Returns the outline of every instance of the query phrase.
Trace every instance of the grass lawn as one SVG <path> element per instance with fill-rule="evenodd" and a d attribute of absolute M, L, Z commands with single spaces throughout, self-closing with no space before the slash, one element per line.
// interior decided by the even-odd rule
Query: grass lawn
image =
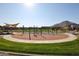
<path fill-rule="evenodd" d="M 62 43 L 58 43 L 50 44 L 52 43 L 48 44 L 39 44 L 29 43 L 25 43 L 13 42 L 6 40 L 2 38 L 0 38 L 0 50 L 5 51 L 19 52 L 24 53 L 38 54 L 51 55 L 79 55 L 79 39 L 75 40 L 76 41 Z"/>

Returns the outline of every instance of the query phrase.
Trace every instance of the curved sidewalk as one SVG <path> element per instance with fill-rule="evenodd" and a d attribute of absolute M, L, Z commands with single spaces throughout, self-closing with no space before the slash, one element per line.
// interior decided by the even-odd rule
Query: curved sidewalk
<path fill-rule="evenodd" d="M 56 40 L 49 40 L 41 41 L 29 40 L 22 40 L 15 38 L 11 37 L 11 35 L 4 35 L 3 37 L 4 39 L 16 42 L 20 42 L 29 43 L 58 43 L 71 41 L 76 40 L 78 38 L 74 35 L 69 33 L 64 33 L 70 37 L 62 39 Z"/>

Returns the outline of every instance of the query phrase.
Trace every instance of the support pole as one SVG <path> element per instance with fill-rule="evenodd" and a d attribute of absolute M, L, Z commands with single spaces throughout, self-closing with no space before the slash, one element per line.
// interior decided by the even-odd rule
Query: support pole
<path fill-rule="evenodd" d="M 34 26 L 34 37 L 35 35 L 35 24 Z"/>
<path fill-rule="evenodd" d="M 29 40 L 31 40 L 30 31 L 30 27 L 29 30 Z"/>
<path fill-rule="evenodd" d="M 48 27 L 48 33 L 49 35 L 49 30 L 50 30 Z"/>
<path fill-rule="evenodd" d="M 42 28 L 40 28 L 41 35 L 42 37 Z"/>
<path fill-rule="evenodd" d="M 24 26 L 23 24 L 22 32 L 24 35 Z"/>

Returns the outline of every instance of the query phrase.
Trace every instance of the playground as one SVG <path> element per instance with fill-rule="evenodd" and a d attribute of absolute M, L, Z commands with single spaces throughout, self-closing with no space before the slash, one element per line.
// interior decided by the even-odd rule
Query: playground
<path fill-rule="evenodd" d="M 66 28 L 64 29 L 60 27 L 34 27 L 36 26 L 32 27 L 24 27 L 24 25 L 21 27 L 15 27 L 19 24 L 18 23 L 16 24 L 6 24 L 6 26 L 1 28 L 2 29 L 4 29 L 0 31 L 5 34 L 2 35 L 4 36 L 2 37 L 8 40 L 19 42 L 33 43 L 58 43 L 70 41 L 75 40 L 77 37 L 71 33 L 68 32 L 71 31 Z M 8 33 L 10 34 L 7 34 Z"/>
<path fill-rule="evenodd" d="M 48 55 L 79 55 L 79 53 L 77 54 L 76 51 L 77 51 L 79 52 L 78 49 L 75 49 L 79 46 L 74 46 L 79 44 L 79 42 L 78 37 L 68 30 L 67 29 L 57 28 L 58 27 L 53 28 L 47 27 L 48 28 L 42 27 L 40 28 L 36 27 L 32 27 L 34 28 L 28 27 L 29 28 L 22 26 L 24 27 L 19 28 L 21 27 L 2 27 L 1 30 L 0 46 L 1 46 L 0 50 L 3 51 L 17 52 L 21 53 L 25 53 L 28 54 L 26 53 L 37 54 L 41 54 L 41 55 L 43 54 Z M 73 54 L 72 53 L 73 51 Z"/>
<path fill-rule="evenodd" d="M 65 42 L 72 41 L 76 39 L 78 38 L 74 35 L 69 33 L 55 34 L 42 34 L 42 36 L 39 34 L 37 34 L 33 35 L 35 34 L 31 34 L 25 33 L 27 34 L 18 33 L 16 33 L 12 35 L 4 35 L 3 37 L 8 40 L 18 42 L 32 43 L 58 43 Z"/>

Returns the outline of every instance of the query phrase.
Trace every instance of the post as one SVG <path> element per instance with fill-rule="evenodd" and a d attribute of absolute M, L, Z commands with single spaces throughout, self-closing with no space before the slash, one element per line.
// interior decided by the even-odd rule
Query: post
<path fill-rule="evenodd" d="M 30 26 L 29 29 L 29 40 L 31 40 L 30 31 Z"/>
<path fill-rule="evenodd" d="M 24 33 L 24 24 L 22 29 L 23 31 L 23 35 Z"/>
<path fill-rule="evenodd" d="M 53 28 L 51 28 L 52 33 L 53 35 Z"/>
<path fill-rule="evenodd" d="M 42 28 L 40 28 L 41 34 L 42 37 Z"/>
<path fill-rule="evenodd" d="M 36 36 L 38 33 L 38 28 L 36 26 Z"/>
<path fill-rule="evenodd" d="M 50 29 L 48 27 L 48 35 L 50 32 L 49 31 Z"/>
<path fill-rule="evenodd" d="M 35 35 L 35 24 L 34 26 L 34 37 Z"/>

